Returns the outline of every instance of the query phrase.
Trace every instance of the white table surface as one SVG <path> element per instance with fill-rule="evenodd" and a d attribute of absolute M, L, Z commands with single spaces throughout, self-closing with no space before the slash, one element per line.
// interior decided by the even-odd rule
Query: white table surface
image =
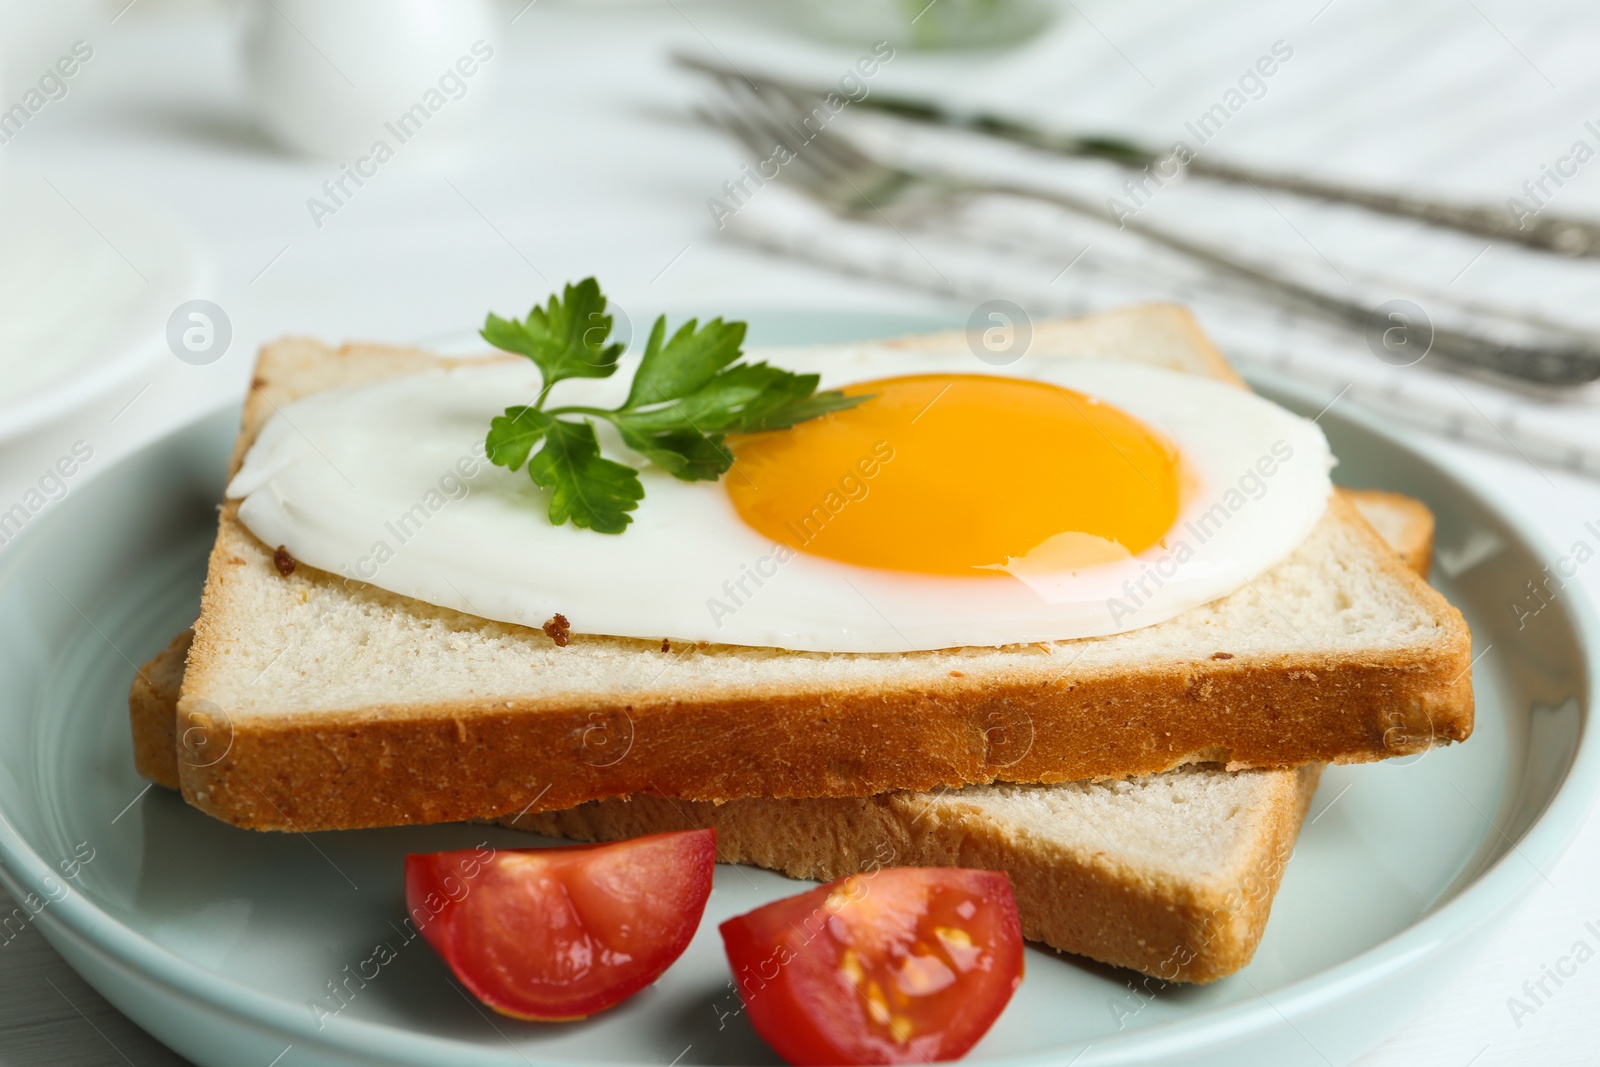
<path fill-rule="evenodd" d="M 213 297 L 231 317 L 235 340 L 222 361 L 199 368 L 169 358 L 117 395 L 0 449 L 0 501 L 11 502 L 78 439 L 96 452 L 85 480 L 146 441 L 242 395 L 256 346 L 281 332 L 400 341 L 459 335 L 490 309 L 519 310 L 560 282 L 595 272 L 626 309 L 760 307 L 935 310 L 935 298 L 790 262 L 720 239 L 705 205 L 743 160 L 717 137 L 684 124 L 669 109 L 695 99 L 698 87 L 666 66 L 666 44 L 715 48 L 737 59 L 777 50 L 840 71 L 861 50 L 800 44 L 770 8 L 688 3 L 564 6 L 553 0 L 503 9 L 508 36 L 494 64 L 501 81 L 490 128 L 461 155 L 430 163 L 399 158 L 319 231 L 304 204 L 336 166 L 287 158 L 253 132 L 245 110 L 230 10 L 206 5 L 142 3 L 111 22 L 120 0 L 78 33 L 97 49 L 70 92 L 0 151 L 0 165 L 57 182 L 113 182 L 165 206 L 199 231 L 217 264 Z M 1592 100 L 1595 17 L 1569 6 L 1473 0 L 1383 6 L 1347 0 L 1260 4 L 1079 2 L 1049 37 L 1012 56 L 969 61 L 900 56 L 883 77 L 1022 107 L 1069 122 L 1131 126 L 1164 141 L 1209 104 L 1276 38 L 1293 41 L 1297 57 L 1217 142 L 1233 155 L 1391 182 L 1415 181 L 1500 202 L 1580 136 Z M 1590 1063 L 1600 1057 L 1600 963 L 1587 963 L 1532 1015 L 1514 1021 L 1507 1002 L 1600 920 L 1600 824 L 1592 819 L 1565 858 L 1426 1010 L 1361 1061 L 1364 1065 Z M 103 1001 L 31 930 L 0 948 L 0 1064 L 182 1063 Z M 1494 488 L 1564 547 L 1600 516 L 1600 484 L 1442 440 L 1439 455 Z M 1600 181 L 1584 171 L 1562 191 L 1562 210 L 1600 212 Z M 1442 69 L 1475 71 L 1476 93 L 1429 94 Z M 1576 584 L 1600 594 L 1600 565 L 1581 571 Z"/>

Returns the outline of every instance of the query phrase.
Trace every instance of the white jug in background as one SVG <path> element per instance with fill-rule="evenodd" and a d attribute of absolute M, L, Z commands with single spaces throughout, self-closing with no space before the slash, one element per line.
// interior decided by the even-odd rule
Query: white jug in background
<path fill-rule="evenodd" d="M 255 116 L 266 133 L 297 152 L 345 161 L 382 156 L 373 166 L 401 153 L 431 156 L 455 143 L 487 105 L 499 50 L 490 0 L 249 0 L 244 45 L 245 65 Z"/>

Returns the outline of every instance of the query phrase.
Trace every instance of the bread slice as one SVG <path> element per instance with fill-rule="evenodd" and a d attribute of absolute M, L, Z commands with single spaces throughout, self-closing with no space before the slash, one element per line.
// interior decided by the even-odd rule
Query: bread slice
<path fill-rule="evenodd" d="M 180 741 L 177 726 L 177 705 L 187 657 L 195 631 L 188 629 L 175 636 L 168 645 L 137 671 L 130 687 L 129 710 L 135 768 L 141 776 L 171 790 L 179 790 Z"/>
<path fill-rule="evenodd" d="M 1378 490 L 1343 490 L 1344 494 L 1381 537 L 1393 547 L 1404 563 L 1425 577 L 1429 572 L 1433 548 L 1435 521 L 1432 512 L 1420 501 L 1400 494 Z"/>
<path fill-rule="evenodd" d="M 561 648 L 541 631 L 466 616 L 303 566 L 284 577 L 229 503 L 223 509 L 179 707 L 184 733 L 220 755 L 181 761 L 181 785 L 190 803 L 226 821 L 250 828 L 313 830 L 483 818 L 648 791 L 689 800 L 866 795 L 1004 780 L 1046 782 L 1152 774 L 1194 761 L 1269 767 L 1371 760 L 1465 737 L 1471 732 L 1470 636 L 1460 615 L 1402 564 L 1348 503 L 1336 497 L 1319 525 L 1292 556 L 1229 596 L 1160 624 L 1117 636 L 1020 646 L 896 654 L 827 654 L 576 635 Z M 1237 381 L 1182 308 L 1151 307 L 1039 325 L 1032 342 L 1035 354 L 1145 362 Z M 286 340 L 263 350 L 247 403 L 235 467 L 267 418 L 298 396 L 440 366 L 440 360 L 416 350 Z M 966 336 L 957 332 L 899 342 L 924 349 L 965 352 Z"/>
<path fill-rule="evenodd" d="M 1201 764 L 1122 781 L 980 785 L 922 793 L 898 792 L 863 798 L 778 799 L 748 798 L 717 805 L 642 794 L 502 820 L 507 826 L 586 841 L 615 840 L 674 829 L 716 827 L 719 861 L 751 864 L 821 881 L 888 866 L 959 866 L 1005 871 L 1012 881 L 1025 938 L 1170 981 L 1210 982 L 1248 964 L 1264 930 L 1270 908 L 1323 765 L 1311 764 L 1295 770 L 1258 769 L 1232 772 Z"/>
<path fill-rule="evenodd" d="M 168 646 L 141 667 L 132 682 L 129 701 L 135 763 L 138 774 L 171 790 L 179 790 L 176 709 L 186 659 L 194 636 L 192 628 L 175 635 Z M 1341 493 L 1354 504 L 1359 513 L 1410 568 L 1426 580 L 1430 571 L 1435 521 L 1432 512 L 1421 501 L 1391 491 L 1341 489 Z"/>
<path fill-rule="evenodd" d="M 797 877 L 828 879 L 892 864 L 974 866 L 1006 871 L 1013 883 L 1026 936 L 1056 948 L 1169 981 L 1209 982 L 1243 967 L 1253 956 L 1320 771 L 1316 763 L 1297 770 L 1228 770 L 1196 765 L 1130 781 L 1064 783 L 1051 786 L 996 785 L 871 797 L 806 800 L 746 799 L 718 805 L 641 795 L 586 804 L 575 810 L 506 817 L 505 826 L 586 840 L 611 840 L 670 829 L 712 826 L 718 829 L 719 859 L 773 868 Z M 170 789 L 178 789 L 177 699 L 192 631 L 185 631 L 140 670 L 129 691 L 135 760 L 141 774 Z M 1428 543 L 1434 520 L 1425 505 L 1397 494 L 1360 493 L 1359 510 L 1396 548 Z M 1412 566 L 1426 578 L 1429 554 L 1414 552 Z"/>

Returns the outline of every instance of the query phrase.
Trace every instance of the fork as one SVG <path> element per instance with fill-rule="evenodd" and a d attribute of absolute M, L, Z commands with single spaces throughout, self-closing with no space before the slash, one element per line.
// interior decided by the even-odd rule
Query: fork
<path fill-rule="evenodd" d="M 1600 256 L 1600 222 L 1542 212 L 1530 218 L 1484 204 L 1459 203 L 1238 164 L 1196 154 L 1181 165 L 1184 172 L 1232 184 L 1276 190 L 1307 197 L 1350 204 L 1383 213 L 1573 257 Z M 1162 163 L 1165 157 L 1160 151 L 1121 136 L 1079 135 L 1052 131 L 991 111 L 962 112 L 928 99 L 875 92 L 851 103 L 920 124 L 967 130 L 1058 155 L 1105 160 L 1135 171 Z M 830 90 L 765 72 L 737 69 L 718 60 L 687 53 L 676 53 L 673 58 L 679 65 L 722 81 L 763 87 L 809 99 L 821 99 Z"/>
<path fill-rule="evenodd" d="M 909 164 L 884 162 L 828 124 L 813 130 L 804 121 L 813 117 L 804 96 L 775 85 L 723 80 L 723 104 L 703 110 L 700 117 L 736 137 L 757 159 L 766 160 L 781 146 L 790 154 L 778 173 L 834 214 L 857 218 L 877 216 L 892 225 L 883 208 L 921 195 L 926 203 L 975 194 L 1000 194 L 1051 204 L 1075 214 L 1130 231 L 1151 242 L 1331 320 L 1383 338 L 1392 352 L 1411 351 L 1414 343 L 1450 363 L 1545 387 L 1576 387 L 1600 379 L 1600 347 L 1590 335 L 1573 332 L 1559 341 L 1526 343 L 1448 327 L 1433 327 L 1431 338 L 1411 336 L 1416 325 L 1407 318 L 1319 286 L 1303 283 L 1214 246 L 1133 217 L 1120 217 L 1092 202 L 1064 191 L 997 179 L 979 180 Z M 1387 344 L 1398 330 L 1400 343 Z"/>

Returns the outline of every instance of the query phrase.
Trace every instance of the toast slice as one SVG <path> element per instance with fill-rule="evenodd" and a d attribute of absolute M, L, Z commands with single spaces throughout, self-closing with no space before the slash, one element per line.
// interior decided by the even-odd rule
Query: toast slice
<path fill-rule="evenodd" d="M 140 776 L 170 790 L 182 790 L 179 774 L 181 744 L 177 727 L 177 707 L 187 656 L 195 633 L 189 628 L 175 636 L 166 647 L 139 668 L 130 686 L 129 710 L 135 768 Z"/>
<path fill-rule="evenodd" d="M 561 648 L 540 630 L 485 621 L 302 566 L 287 576 L 225 504 L 180 699 L 184 734 L 205 751 L 180 763 L 182 789 L 190 803 L 225 821 L 250 828 L 314 830 L 486 818 L 648 791 L 685 800 L 849 796 L 997 781 L 1048 782 L 1154 774 L 1193 761 L 1267 767 L 1372 760 L 1466 737 L 1471 729 L 1470 637 L 1460 615 L 1404 565 L 1348 503 L 1338 497 L 1299 549 L 1238 592 L 1162 623 L 1117 636 L 1020 646 L 896 654 L 824 654 L 575 635 Z M 1183 309 L 1157 306 L 1042 324 L 1034 331 L 1034 353 L 1152 363 L 1238 382 Z M 235 468 L 267 417 L 299 396 L 440 366 L 438 358 L 414 350 L 287 340 L 262 351 L 234 455 Z M 966 351 L 963 332 L 898 341 L 922 349 Z"/>
<path fill-rule="evenodd" d="M 750 798 L 717 804 L 676 800 L 648 794 L 592 802 L 569 810 L 507 817 L 503 824 L 547 835 L 587 841 L 610 841 L 674 829 L 715 827 L 719 860 L 765 867 L 796 877 L 823 881 L 890 866 L 960 866 L 1005 871 L 1012 882 L 1025 938 L 1168 981 L 1204 983 L 1229 975 L 1249 962 L 1264 931 L 1272 902 L 1322 770 L 1321 763 L 1290 770 L 1258 769 L 1229 772 L 1212 765 L 1189 765 L 1157 775 L 1118 781 L 979 785 L 920 793 L 898 792 L 863 798 L 774 799 Z"/>
<path fill-rule="evenodd" d="M 168 646 L 141 667 L 131 685 L 129 702 L 135 764 L 139 775 L 173 791 L 180 790 L 176 706 L 194 631 L 190 628 L 175 636 Z M 1426 579 L 1430 571 L 1435 522 L 1432 512 L 1421 501 L 1396 493 L 1377 490 L 1339 490 L 1410 568 Z"/>
<path fill-rule="evenodd" d="M 959 790 L 811 800 L 744 799 L 721 805 L 676 801 L 649 795 L 594 802 L 570 811 L 507 817 L 505 826 L 585 840 L 612 840 L 663 830 L 715 826 L 720 858 L 822 880 L 892 864 L 977 866 L 1006 871 L 1012 880 L 1026 937 L 1057 948 L 1169 981 L 1205 983 L 1232 973 L 1251 960 L 1322 767 L 1314 763 L 1298 770 L 1225 770 L 1197 765 L 1131 781 L 1031 786 L 973 786 Z M 179 789 L 176 705 L 192 631 L 185 631 L 140 670 L 129 692 L 135 758 L 140 774 L 170 789 Z M 1353 493 L 1360 513 L 1398 549 L 1430 543 L 1434 520 L 1425 505 L 1395 493 Z M 1409 564 L 1426 578 L 1431 554 L 1413 552 Z"/>
<path fill-rule="evenodd" d="M 1433 514 L 1421 501 L 1400 494 L 1378 490 L 1343 490 L 1345 496 L 1374 529 L 1397 553 L 1405 564 L 1425 577 L 1429 572 L 1434 543 L 1435 522 Z"/>

